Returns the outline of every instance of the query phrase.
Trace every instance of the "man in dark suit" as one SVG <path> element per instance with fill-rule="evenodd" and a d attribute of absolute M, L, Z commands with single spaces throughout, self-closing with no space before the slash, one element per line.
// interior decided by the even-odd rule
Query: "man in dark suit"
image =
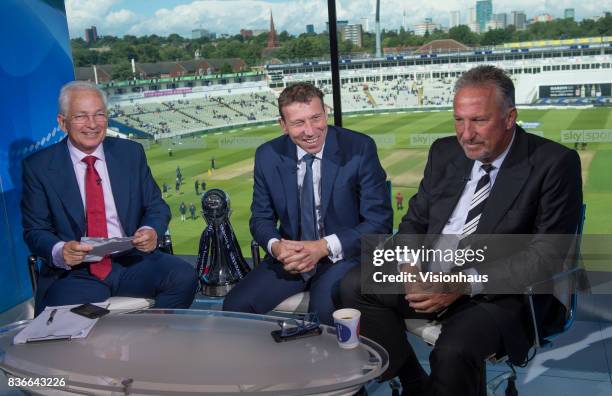
<path fill-rule="evenodd" d="M 524 274 L 527 279 L 539 272 L 547 254 L 559 254 L 565 248 L 543 234 L 575 234 L 578 225 L 582 202 L 580 161 L 576 152 L 549 140 L 527 133 L 515 124 L 517 113 L 514 102 L 514 87 L 512 81 L 503 71 L 492 66 L 480 66 L 465 73 L 455 85 L 454 110 L 456 137 L 440 139 L 432 145 L 423 178 L 416 195 L 411 198 L 408 211 L 399 226 L 398 235 L 415 235 L 414 239 L 425 241 L 433 234 L 455 234 L 459 239 L 490 234 L 532 234 L 530 247 L 518 251 L 502 247 L 488 263 L 495 275 L 510 282 L 516 280 L 512 274 Z M 499 294 L 483 283 L 468 283 L 444 284 L 442 293 L 430 292 L 407 283 L 405 295 L 379 294 L 360 294 L 360 272 L 356 270 L 348 274 L 342 285 L 342 306 L 361 309 L 361 333 L 381 344 L 390 353 L 390 365 L 382 380 L 399 375 L 405 395 L 482 395 L 486 393 L 483 377 L 485 358 L 500 352 L 507 354 L 513 363 L 522 363 L 533 340 L 526 302 L 523 296 L 511 293 Z M 441 333 L 430 356 L 431 375 L 427 375 L 420 365 L 406 337 L 403 319 L 415 317 L 435 318 L 442 324 Z M 552 323 L 562 318 L 565 308 L 551 295 L 537 296 L 539 305 Z M 460 270 L 465 274 L 479 274 L 478 267 Z M 404 265 L 422 265 L 409 259 Z"/>
<path fill-rule="evenodd" d="M 107 107 L 105 94 L 94 85 L 86 82 L 72 82 L 65 85 L 60 92 L 58 123 L 67 134 L 67 138 L 32 155 L 23 161 L 23 191 L 22 204 L 24 239 L 33 253 L 43 258 L 45 262 L 40 271 L 35 305 L 37 314 L 47 306 L 103 301 L 112 295 L 155 298 L 155 306 L 161 308 L 188 308 L 193 300 L 197 284 L 195 271 L 189 264 L 176 257 L 157 251 L 158 238 L 165 233 L 170 219 L 170 211 L 152 177 L 142 146 L 128 140 L 106 137 L 107 123 Z M 133 249 L 117 256 L 108 256 L 97 262 L 85 262 L 86 256 L 92 249 L 91 245 L 79 242 L 83 236 L 96 237 L 118 237 L 133 236 Z"/>
<path fill-rule="evenodd" d="M 304 290 L 310 290 L 310 312 L 316 312 L 323 323 L 332 324 L 333 300 L 337 295 L 340 281 L 347 271 L 357 265 L 360 253 L 360 237 L 365 234 L 390 233 L 392 226 L 392 213 L 385 175 L 378 158 L 374 141 L 363 134 L 327 125 L 327 111 L 323 103 L 323 93 L 311 84 L 299 83 L 284 89 L 278 100 L 280 116 L 279 123 L 285 134 L 258 147 L 255 158 L 253 199 L 251 209 L 250 229 L 255 240 L 270 254 L 228 294 L 224 303 L 224 310 L 264 313 L 269 311 L 286 298 Z"/>

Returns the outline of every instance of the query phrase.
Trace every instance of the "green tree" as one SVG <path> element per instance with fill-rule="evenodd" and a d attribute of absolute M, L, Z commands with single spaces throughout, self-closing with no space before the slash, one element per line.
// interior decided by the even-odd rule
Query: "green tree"
<path fill-rule="evenodd" d="M 493 29 L 486 32 L 481 38 L 481 45 L 486 46 L 492 46 L 501 44 L 505 42 L 511 42 L 512 35 L 509 30 L 505 29 Z"/>
<path fill-rule="evenodd" d="M 133 77 L 131 65 L 129 62 L 122 62 L 113 66 L 112 71 L 112 76 L 113 80 L 118 80 L 116 81 L 132 79 Z"/>
<path fill-rule="evenodd" d="M 479 41 L 477 35 L 471 31 L 467 25 L 460 25 L 449 29 L 448 37 L 468 46 L 472 46 L 477 45 Z"/>
<path fill-rule="evenodd" d="M 221 67 L 219 71 L 219 73 L 224 74 L 228 74 L 233 73 L 233 70 L 230 64 L 226 62 Z"/>

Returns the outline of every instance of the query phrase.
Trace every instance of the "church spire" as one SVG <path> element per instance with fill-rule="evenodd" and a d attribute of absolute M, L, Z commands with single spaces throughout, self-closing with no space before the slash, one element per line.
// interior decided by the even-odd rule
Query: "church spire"
<path fill-rule="evenodd" d="M 270 27 L 268 35 L 268 39 L 267 48 L 276 48 L 280 47 L 280 46 L 275 29 L 274 24 L 272 13 L 272 11 L 270 11 Z"/>

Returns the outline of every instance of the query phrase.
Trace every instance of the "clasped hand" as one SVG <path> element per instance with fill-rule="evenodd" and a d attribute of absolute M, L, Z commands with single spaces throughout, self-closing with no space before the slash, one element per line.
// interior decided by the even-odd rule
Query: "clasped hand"
<path fill-rule="evenodd" d="M 419 270 L 416 267 L 406 264 L 401 267 L 402 272 L 415 273 L 414 282 L 408 282 L 404 283 L 405 293 L 405 299 L 416 312 L 433 313 L 442 311 L 463 295 L 463 285 L 456 285 L 448 283 L 432 282 L 423 281 L 419 274 Z"/>
<path fill-rule="evenodd" d="M 275 257 L 283 266 L 286 271 L 293 274 L 305 273 L 311 271 L 321 259 L 329 254 L 325 238 L 315 241 L 295 241 L 283 239 L 273 243 L 271 247 L 272 252 Z"/>
<path fill-rule="evenodd" d="M 86 256 L 93 248 L 91 245 L 74 240 L 65 243 L 62 250 L 63 259 L 67 265 L 74 266 L 82 263 Z M 132 243 L 136 249 L 146 253 L 153 251 L 157 246 L 157 234 L 155 230 L 151 228 L 143 228 L 136 231 Z"/>

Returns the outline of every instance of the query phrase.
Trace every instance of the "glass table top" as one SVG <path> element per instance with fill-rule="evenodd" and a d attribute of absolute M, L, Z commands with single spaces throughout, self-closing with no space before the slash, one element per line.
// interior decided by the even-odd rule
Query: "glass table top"
<path fill-rule="evenodd" d="M 86 339 L 49 341 L 20 345 L 12 345 L 13 336 L 27 323 L 18 323 L 0 330 L 0 369 L 14 376 L 25 377 L 59 376 L 66 377 L 70 389 L 106 394 L 110 391 L 129 394 L 237 394 L 242 393 L 298 395 L 324 393 L 354 388 L 382 374 L 388 364 L 388 354 L 379 345 L 363 337 L 360 347 L 350 350 L 341 349 L 336 342 L 335 328 L 323 326 L 323 334 L 277 344 L 270 335 L 270 331 L 279 329 L 278 317 L 217 311 L 193 310 L 144 310 L 128 314 L 112 314 L 101 318 Z"/>

